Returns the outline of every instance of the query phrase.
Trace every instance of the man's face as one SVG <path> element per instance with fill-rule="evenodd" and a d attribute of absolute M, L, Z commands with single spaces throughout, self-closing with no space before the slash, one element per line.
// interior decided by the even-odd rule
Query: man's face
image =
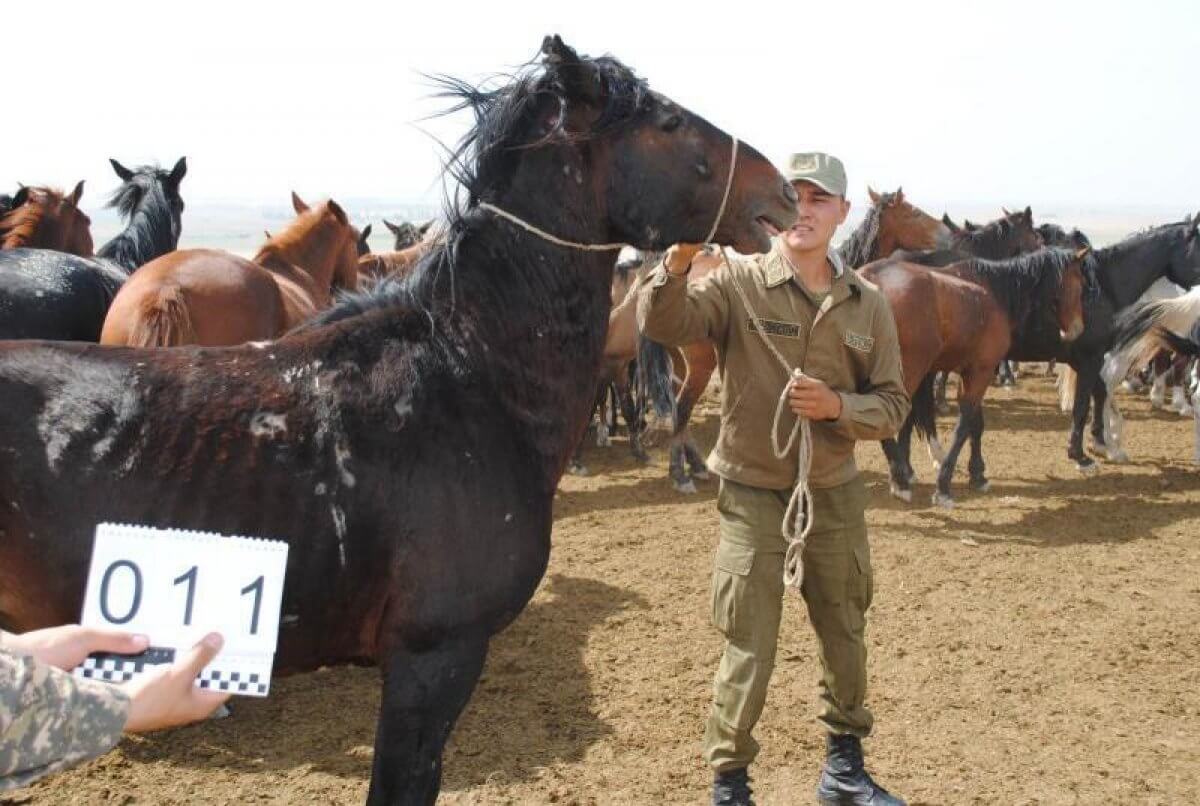
<path fill-rule="evenodd" d="M 781 235 L 789 248 L 798 252 L 815 250 L 826 251 L 838 226 L 845 221 L 851 204 L 841 196 L 831 194 L 812 183 L 800 180 L 793 183 L 798 197 L 796 206 L 799 218 L 796 224 Z"/>

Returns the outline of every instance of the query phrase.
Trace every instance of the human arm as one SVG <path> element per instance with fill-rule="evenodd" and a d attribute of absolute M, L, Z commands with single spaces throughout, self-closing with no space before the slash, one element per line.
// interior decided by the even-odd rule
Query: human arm
<path fill-rule="evenodd" d="M 676 245 L 666 252 L 662 263 L 652 273 L 638 295 L 637 309 L 639 330 L 647 338 L 668 346 L 677 346 L 707 339 L 723 342 L 729 319 L 729 301 L 724 284 L 724 269 L 719 269 L 698 282 L 689 283 L 686 272 L 700 245 Z"/>

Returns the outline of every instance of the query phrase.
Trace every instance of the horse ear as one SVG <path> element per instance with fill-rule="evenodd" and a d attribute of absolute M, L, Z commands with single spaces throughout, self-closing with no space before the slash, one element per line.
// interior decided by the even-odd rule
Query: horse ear
<path fill-rule="evenodd" d="M 1012 214 L 1007 208 L 1002 206 L 1002 212 L 1005 217 L 1011 216 Z"/>
<path fill-rule="evenodd" d="M 874 205 L 880 202 L 880 197 L 878 193 L 868 186 L 868 191 L 869 197 Z"/>
<path fill-rule="evenodd" d="M 21 184 L 17 192 L 12 198 L 11 209 L 15 209 L 18 207 L 22 206 L 29 201 L 30 187 Z"/>
<path fill-rule="evenodd" d="M 902 186 L 897 189 L 895 196 L 894 204 L 902 204 L 904 201 L 904 195 L 903 191 Z"/>
<path fill-rule="evenodd" d="M 1032 215 L 1031 206 L 1027 206 L 1023 212 L 1023 215 L 1027 222 L 1032 225 Z"/>
<path fill-rule="evenodd" d="M 372 224 L 368 223 L 362 230 L 360 233 L 360 240 L 365 243 L 369 237 L 372 231 Z"/>
<path fill-rule="evenodd" d="M 110 158 L 109 161 L 117 176 L 124 182 L 130 181 L 134 177 L 134 172 L 124 166 L 114 158 Z"/>
<path fill-rule="evenodd" d="M 594 80 L 595 74 L 588 64 L 580 60 L 576 51 L 564 43 L 560 36 L 556 34 L 544 38 L 541 49 L 544 64 L 559 67 L 558 74 L 569 97 L 582 98 L 586 100 L 595 100 L 598 87 Z"/>
<path fill-rule="evenodd" d="M 291 197 L 294 210 L 298 215 L 308 211 L 309 207 L 298 195 L 295 191 L 291 191 Z"/>
<path fill-rule="evenodd" d="M 186 157 L 180 157 L 174 166 L 169 176 L 169 181 L 173 184 L 177 186 L 187 173 L 187 168 Z"/>
<path fill-rule="evenodd" d="M 383 219 L 383 222 L 388 229 L 395 235 L 400 235 L 402 231 L 401 227 L 391 222 L 386 219 Z"/>
<path fill-rule="evenodd" d="M 968 231 L 975 231 L 979 229 L 979 225 L 972 222 L 968 219 L 964 219 L 963 227 Z"/>
<path fill-rule="evenodd" d="M 961 228 L 951 219 L 947 212 L 943 214 L 942 221 L 943 223 L 951 232 L 956 234 L 961 232 Z"/>
<path fill-rule="evenodd" d="M 418 227 L 418 231 L 419 235 L 423 237 L 427 234 L 434 223 L 434 219 L 430 219 Z"/>
<path fill-rule="evenodd" d="M 333 200 L 331 198 L 327 203 L 327 208 L 342 225 L 349 225 L 348 217 L 342 207 Z"/>
<path fill-rule="evenodd" d="M 77 206 L 82 196 L 85 182 L 85 180 L 80 180 L 67 200 L 73 205 Z"/>

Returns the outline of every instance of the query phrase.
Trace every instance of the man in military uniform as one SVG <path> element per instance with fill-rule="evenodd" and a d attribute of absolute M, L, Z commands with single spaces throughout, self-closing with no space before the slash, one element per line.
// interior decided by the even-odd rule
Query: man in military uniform
<path fill-rule="evenodd" d="M 116 745 L 124 731 L 145 732 L 185 724 L 207 717 L 230 695 L 197 689 L 193 684 L 198 674 L 217 655 L 223 643 L 216 633 L 206 636 L 183 658 L 121 687 L 100 681 L 76 679 L 69 672 L 93 652 L 138 653 L 148 648 L 147 638 L 123 632 L 70 625 L 16 635 L 0 632 L 0 791 L 24 786 L 41 777 L 99 756 Z"/>
<path fill-rule="evenodd" d="M 802 592 L 817 639 L 821 666 L 819 719 L 827 732 L 827 757 L 818 785 L 818 798 L 823 804 L 903 805 L 870 778 L 864 768 L 860 739 L 870 733 L 873 717 L 864 704 L 866 684 L 865 616 L 872 599 L 872 574 L 864 515 L 867 495 L 854 461 L 855 440 L 881 440 L 896 432 L 909 412 L 893 315 L 879 291 L 847 268 L 829 242 L 849 211 L 843 165 L 831 155 L 793 154 L 785 173 L 798 193 L 798 223 L 777 237 L 769 254 L 734 260 L 699 282 L 688 284 L 687 275 L 699 245 L 672 246 L 639 296 L 639 319 L 645 336 L 671 346 L 710 339 L 718 348 L 722 386 L 721 429 L 707 464 L 719 477 L 720 536 L 712 585 L 713 619 L 727 641 L 715 680 L 715 700 L 705 729 L 705 758 L 714 770 L 713 804 L 752 805 L 747 768 L 760 750 L 751 733 L 761 714 L 774 664 L 784 589 L 785 540 L 780 527 L 797 478 L 797 448 L 778 459 L 770 446 L 774 408 L 786 382 L 791 412 L 812 422 L 812 526 L 802 554 Z M 790 379 L 762 339 L 749 307 L 784 358 L 804 375 Z"/>

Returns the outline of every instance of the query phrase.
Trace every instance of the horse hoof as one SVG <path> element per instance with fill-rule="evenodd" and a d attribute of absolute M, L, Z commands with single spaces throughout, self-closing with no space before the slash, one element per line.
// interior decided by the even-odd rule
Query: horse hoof
<path fill-rule="evenodd" d="M 892 496 L 906 503 L 911 503 L 913 498 L 913 493 L 911 489 L 902 489 L 893 483 L 890 487 L 890 491 Z"/>
<path fill-rule="evenodd" d="M 1108 462 L 1120 464 L 1123 463 L 1128 463 L 1130 459 L 1129 455 L 1122 449 L 1118 448 L 1116 449 L 1109 449 L 1107 453 Z"/>
<path fill-rule="evenodd" d="M 682 494 L 689 495 L 697 494 L 697 488 L 691 479 L 687 480 L 682 482 L 675 481 L 673 484 L 676 491 Z"/>
<path fill-rule="evenodd" d="M 970 484 L 971 489 L 977 492 L 987 494 L 990 490 L 990 483 L 987 479 L 982 481 L 971 481 Z"/>
<path fill-rule="evenodd" d="M 650 462 L 650 456 L 643 451 L 634 451 L 632 455 L 636 461 L 643 464 Z"/>
<path fill-rule="evenodd" d="M 704 481 L 708 481 L 710 478 L 710 473 L 706 470 L 695 470 L 691 472 L 691 477 L 695 480 Z"/>
<path fill-rule="evenodd" d="M 586 466 L 577 463 L 571 465 L 568 472 L 574 476 L 585 477 L 589 475 L 589 472 Z"/>
<path fill-rule="evenodd" d="M 221 704 L 209 717 L 210 720 L 216 720 L 228 718 L 232 715 L 232 711 L 227 704 Z"/>
<path fill-rule="evenodd" d="M 955 505 L 954 499 L 950 495 L 939 492 L 935 492 L 932 497 L 932 504 L 935 506 L 946 509 L 953 509 Z"/>
<path fill-rule="evenodd" d="M 1077 468 L 1080 473 L 1086 477 L 1091 477 L 1097 475 L 1099 472 L 1099 466 L 1094 462 L 1077 462 Z"/>

